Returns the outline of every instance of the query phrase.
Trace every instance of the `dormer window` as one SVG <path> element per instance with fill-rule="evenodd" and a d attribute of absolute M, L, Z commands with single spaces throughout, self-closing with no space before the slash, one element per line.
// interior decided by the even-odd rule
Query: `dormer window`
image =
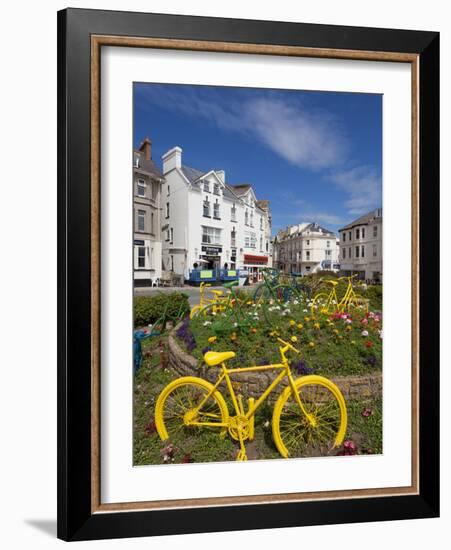
<path fill-rule="evenodd" d="M 137 154 L 135 154 L 134 159 L 134 167 L 138 168 L 140 167 L 140 163 L 139 160 L 140 162 L 139 155 Z"/>
<path fill-rule="evenodd" d="M 245 225 L 249 225 L 249 215 L 247 209 L 245 212 Z"/>
<path fill-rule="evenodd" d="M 203 183 L 203 188 L 205 192 L 210 192 L 210 188 L 209 181 L 205 180 Z"/>
<path fill-rule="evenodd" d="M 250 219 L 250 226 L 253 227 L 253 213 L 251 210 Z"/>
<path fill-rule="evenodd" d="M 215 195 L 220 195 L 220 188 L 219 184 L 215 183 L 214 186 L 214 191 L 213 191 Z"/>
<path fill-rule="evenodd" d="M 236 222 L 236 208 L 234 203 L 233 206 L 231 208 L 231 220 L 232 222 Z"/>

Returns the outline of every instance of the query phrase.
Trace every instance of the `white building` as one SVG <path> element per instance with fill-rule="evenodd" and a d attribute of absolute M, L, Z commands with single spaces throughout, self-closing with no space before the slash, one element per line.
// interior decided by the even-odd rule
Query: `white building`
<path fill-rule="evenodd" d="M 335 233 L 323 227 L 316 223 L 302 223 L 297 225 L 289 226 L 284 230 L 279 231 L 274 240 L 273 262 L 276 267 L 287 273 L 300 273 L 304 275 L 321 270 L 338 270 L 338 263 L 339 251 L 338 242 Z"/>
<path fill-rule="evenodd" d="M 382 209 L 378 208 L 355 220 L 339 230 L 340 238 L 340 262 L 341 270 L 344 275 L 358 274 L 361 279 L 378 282 L 382 281 L 383 266 L 382 265 Z"/>
<path fill-rule="evenodd" d="M 190 270 L 197 268 L 226 268 L 230 269 L 247 268 L 252 276 L 257 280 L 261 267 L 271 266 L 270 247 L 271 219 L 268 201 L 258 201 L 254 191 L 250 185 L 246 184 L 233 186 L 226 183 L 225 172 L 221 170 L 212 170 L 204 172 L 182 165 L 182 148 L 176 146 L 162 156 L 164 179 L 162 197 L 163 269 L 182 275 L 188 280 Z"/>

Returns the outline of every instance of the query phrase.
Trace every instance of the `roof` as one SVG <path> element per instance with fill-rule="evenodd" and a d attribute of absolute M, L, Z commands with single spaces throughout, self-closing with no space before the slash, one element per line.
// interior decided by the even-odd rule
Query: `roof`
<path fill-rule="evenodd" d="M 153 177 L 159 179 L 163 179 L 164 177 L 162 173 L 152 159 L 146 160 L 144 152 L 139 150 L 135 150 L 135 153 L 139 155 L 139 167 L 134 167 L 135 171 L 141 171 L 151 175 Z"/>
<path fill-rule="evenodd" d="M 346 229 L 351 229 L 356 226 L 362 225 L 366 225 L 371 222 L 382 219 L 382 208 L 377 208 L 379 209 L 373 210 L 351 222 L 345 226 L 339 229 L 339 231 L 348 230 Z"/>
<path fill-rule="evenodd" d="M 309 223 L 303 223 L 296 225 L 289 226 L 285 229 L 278 232 L 276 236 L 278 241 L 296 237 L 304 234 L 309 231 L 322 234 L 322 236 L 332 238 L 336 238 L 335 233 L 323 227 L 316 223 L 313 222 Z"/>
<path fill-rule="evenodd" d="M 235 184 L 237 185 L 232 185 L 230 186 L 235 194 L 238 196 L 241 196 L 247 193 L 251 187 L 251 185 L 249 184 Z"/>
<path fill-rule="evenodd" d="M 205 173 L 194 168 L 186 166 L 187 165 L 182 165 L 181 169 L 183 173 L 188 180 L 191 184 L 195 184 L 198 179 Z"/>

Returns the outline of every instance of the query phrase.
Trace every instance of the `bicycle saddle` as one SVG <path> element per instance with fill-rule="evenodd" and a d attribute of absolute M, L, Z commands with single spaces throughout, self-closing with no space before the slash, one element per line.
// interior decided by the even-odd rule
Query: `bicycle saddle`
<path fill-rule="evenodd" d="M 224 362 L 231 358 L 235 357 L 235 352 L 231 351 L 225 352 L 218 352 L 210 351 L 204 354 L 204 360 L 206 364 L 210 366 L 214 366 Z"/>
<path fill-rule="evenodd" d="M 338 284 L 338 282 L 337 281 L 329 280 L 325 280 L 327 281 L 323 281 L 325 282 L 333 286 L 339 285 Z"/>

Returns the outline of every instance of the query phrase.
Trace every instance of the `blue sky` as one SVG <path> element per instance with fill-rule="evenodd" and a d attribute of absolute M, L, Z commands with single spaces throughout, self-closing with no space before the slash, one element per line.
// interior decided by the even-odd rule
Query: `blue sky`
<path fill-rule="evenodd" d="M 333 231 L 374 208 L 382 205 L 382 95 L 367 94 L 300 91 L 161 84 L 134 83 L 134 147 L 138 147 L 144 137 L 149 136 L 153 142 L 152 157 L 161 168 L 161 155 L 176 145 L 183 149 L 183 164 L 202 170 L 223 169 L 229 184 L 252 183 L 258 199 L 270 199 L 274 233 L 288 225 L 315 221 Z"/>

